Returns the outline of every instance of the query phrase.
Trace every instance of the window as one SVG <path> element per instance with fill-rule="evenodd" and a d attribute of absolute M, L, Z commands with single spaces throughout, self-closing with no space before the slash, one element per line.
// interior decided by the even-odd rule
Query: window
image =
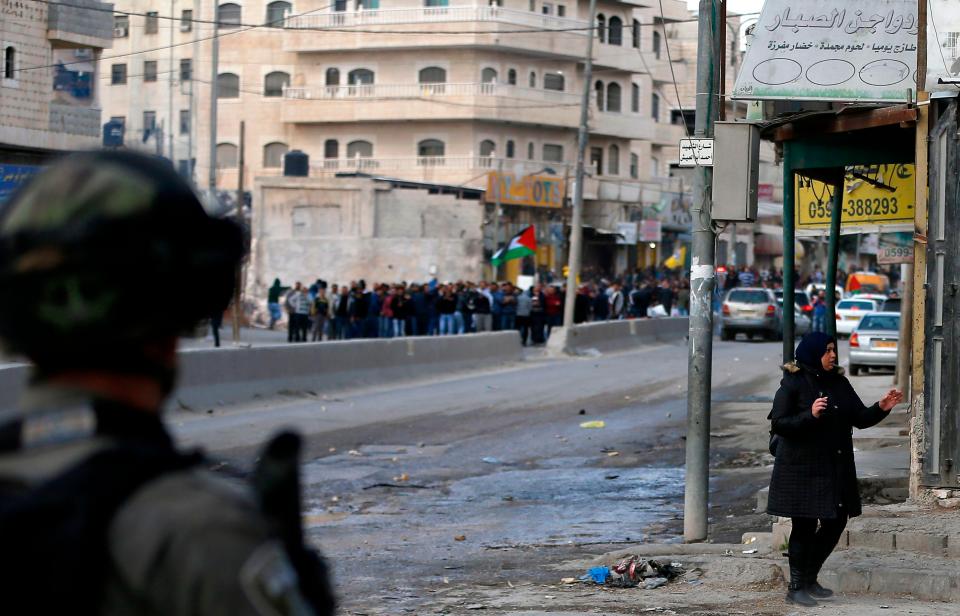
<path fill-rule="evenodd" d="M 4 51 L 4 79 L 14 79 L 16 71 L 16 49 L 12 46 L 7 46 Z M 125 64 L 124 67 L 124 83 L 125 81 Z M 115 68 L 118 65 L 114 65 Z"/>
<path fill-rule="evenodd" d="M 233 3 L 225 3 L 218 6 L 218 20 L 220 29 L 230 29 L 238 27 L 241 23 L 242 17 L 242 10 L 240 5 Z"/>
<path fill-rule="evenodd" d="M 338 158 L 339 154 L 339 148 L 338 141 L 334 139 L 329 139 L 324 142 L 324 159 L 334 159 Z"/>
<path fill-rule="evenodd" d="M 942 48 L 948 51 L 948 57 L 951 59 L 955 59 L 958 54 L 958 41 L 960 41 L 960 32 L 945 32 L 945 39 Z"/>
<path fill-rule="evenodd" d="M 110 118 L 110 122 L 116 122 L 124 125 L 125 127 L 125 116 L 113 116 L 111 117 Z"/>
<path fill-rule="evenodd" d="M 156 111 L 144 111 L 142 116 L 143 120 L 143 133 L 144 141 L 156 128 Z"/>
<path fill-rule="evenodd" d="M 566 13 L 566 9 L 565 5 L 558 5 L 557 10 L 557 14 L 560 18 L 565 17 Z"/>
<path fill-rule="evenodd" d="M 189 134 L 191 130 L 191 115 L 189 110 L 179 110 L 179 133 L 182 135 Z"/>
<path fill-rule="evenodd" d="M 192 60 L 188 58 L 186 59 L 180 59 L 180 81 L 190 81 L 192 78 Z"/>
<path fill-rule="evenodd" d="M 181 14 L 180 27 L 180 32 L 191 32 L 193 27 L 193 11 L 188 9 L 189 10 L 182 10 Z"/>
<path fill-rule="evenodd" d="M 629 174 L 632 179 L 637 179 L 639 172 L 639 158 L 637 154 L 631 152 L 630 157 L 630 165 Z"/>
<path fill-rule="evenodd" d="M 601 14 L 597 16 L 597 22 L 596 26 L 600 42 L 606 42 L 606 20 L 605 15 Z"/>
<path fill-rule="evenodd" d="M 222 73 L 218 75 L 217 83 L 218 87 L 218 99 L 223 98 L 239 98 L 239 79 L 238 75 L 231 73 Z"/>
<path fill-rule="evenodd" d="M 237 167 L 238 163 L 238 148 L 236 145 L 229 143 L 221 143 L 216 146 L 216 166 L 218 169 L 233 168 Z"/>
<path fill-rule="evenodd" d="M 327 68 L 325 75 L 325 85 L 332 86 L 339 85 L 340 80 L 340 76 L 338 68 Z"/>
<path fill-rule="evenodd" d="M 292 9 L 292 5 L 288 2 L 281 0 L 277 0 L 267 4 L 266 15 L 266 20 L 265 24 L 272 27 L 283 27 L 285 19 Z"/>
<path fill-rule="evenodd" d="M 481 157 L 491 157 L 495 155 L 496 145 L 494 141 L 490 140 L 481 141 L 479 149 Z"/>
<path fill-rule="evenodd" d="M 609 146 L 609 150 L 608 171 L 610 175 L 619 175 L 620 150 L 618 145 L 613 144 Z"/>
<path fill-rule="evenodd" d="M 605 107 L 604 100 L 604 85 L 602 81 L 597 81 L 595 84 L 595 95 L 597 107 L 599 111 L 604 111 Z"/>
<path fill-rule="evenodd" d="M 659 122 L 660 110 L 660 98 L 657 93 L 653 93 L 651 97 L 651 115 L 655 122 Z"/>
<path fill-rule="evenodd" d="M 348 85 L 368 85 L 374 83 L 374 72 L 368 69 L 362 68 L 353 70 L 348 73 Z"/>
<path fill-rule="evenodd" d="M 652 157 L 650 161 L 650 173 L 652 177 L 659 177 L 660 174 L 659 169 L 659 161 L 656 157 Z"/>
<path fill-rule="evenodd" d="M 427 67 L 419 71 L 418 79 L 420 84 L 445 83 L 446 81 L 446 70 L 439 67 Z"/>
<path fill-rule="evenodd" d="M 145 34 L 157 34 L 159 27 L 158 25 L 159 21 L 158 12 L 154 11 L 146 12 L 145 23 Z"/>
<path fill-rule="evenodd" d="M 344 12 L 347 8 L 347 4 L 346 0 L 334 0 L 333 7 L 333 12 Z M 337 23 L 342 23 L 341 21 Z"/>
<path fill-rule="evenodd" d="M 660 59 L 661 53 L 661 36 L 659 32 L 655 30 L 652 36 L 652 49 L 656 59 Z"/>
<path fill-rule="evenodd" d="M 603 175 L 603 149 L 599 147 L 591 147 L 590 152 L 590 164 L 597 176 Z"/>
<path fill-rule="evenodd" d="M 565 83 L 564 75 L 557 73 L 546 73 L 544 77 L 544 89 L 559 91 L 564 91 Z"/>
<path fill-rule="evenodd" d="M 634 113 L 640 113 L 640 88 L 638 84 L 634 83 L 631 86 L 631 111 Z"/>
<path fill-rule="evenodd" d="M 418 164 L 422 166 L 433 166 L 442 165 L 442 160 L 438 160 L 445 156 L 445 146 L 444 142 L 434 139 L 427 139 L 419 142 L 417 148 L 419 159 Z"/>
<path fill-rule="evenodd" d="M 150 60 L 144 62 L 144 73 L 143 78 L 144 82 L 157 82 L 157 61 L 148 61 Z"/>
<path fill-rule="evenodd" d="M 287 72 L 277 71 L 269 73 L 265 76 L 264 85 L 264 97 L 282 97 L 284 88 L 289 86 L 290 82 L 290 76 Z"/>
<path fill-rule="evenodd" d="M 537 80 L 537 76 L 535 71 L 531 71 L 529 74 L 528 85 L 531 88 L 536 88 Z"/>
<path fill-rule="evenodd" d="M 534 12 L 536 12 L 536 1 L 534 0 L 529 0 L 529 11 Z"/>
<path fill-rule="evenodd" d="M 632 46 L 639 49 L 641 42 L 641 22 L 637 19 L 633 19 L 632 26 Z"/>
<path fill-rule="evenodd" d="M 113 38 L 125 38 L 129 36 L 129 16 L 125 15 L 114 15 L 113 30 Z"/>
<path fill-rule="evenodd" d="M 514 69 L 509 69 L 507 75 L 507 81 L 509 85 L 517 85 L 517 71 Z"/>
<path fill-rule="evenodd" d="M 541 7 L 541 13 L 544 15 L 553 15 L 553 5 L 549 3 L 544 2 Z"/>
<path fill-rule="evenodd" d="M 549 162 L 563 162 L 564 159 L 563 154 L 563 146 L 558 144 L 543 144 L 543 160 Z"/>
<path fill-rule="evenodd" d="M 506 158 L 511 159 L 515 158 L 515 142 L 512 140 L 508 140 L 506 143 Z"/>
<path fill-rule="evenodd" d="M 533 142 L 529 142 L 528 144 L 527 151 L 527 159 L 530 160 L 534 160 L 535 158 L 535 146 Z"/>
<path fill-rule="evenodd" d="M 619 17 L 613 16 L 609 18 L 608 29 L 608 43 L 611 45 L 622 46 L 623 26 L 623 22 Z"/>
<path fill-rule="evenodd" d="M 263 148 L 263 162 L 262 166 L 265 168 L 278 168 L 282 166 L 283 161 L 283 157 L 289 150 L 287 144 L 279 142 L 267 143 Z"/>
<path fill-rule="evenodd" d="M 380 7 L 380 0 L 357 0 L 357 4 L 358 10 L 378 10 Z"/>
<path fill-rule="evenodd" d="M 607 87 L 606 111 L 611 112 L 621 112 L 621 86 L 614 82 L 610 82 Z"/>
<path fill-rule="evenodd" d="M 351 159 L 358 158 L 371 158 L 373 155 L 373 143 L 363 140 L 355 140 L 347 144 L 347 157 Z"/>
<path fill-rule="evenodd" d="M 481 83 L 496 83 L 497 81 L 498 75 L 496 70 L 490 67 L 482 69 L 481 75 Z"/>
<path fill-rule="evenodd" d="M 430 7 L 443 7 L 448 6 L 448 0 L 425 0 L 425 6 Z"/>
<path fill-rule="evenodd" d="M 111 85 L 122 85 L 127 83 L 127 68 L 126 64 L 113 64 L 111 68 Z"/>

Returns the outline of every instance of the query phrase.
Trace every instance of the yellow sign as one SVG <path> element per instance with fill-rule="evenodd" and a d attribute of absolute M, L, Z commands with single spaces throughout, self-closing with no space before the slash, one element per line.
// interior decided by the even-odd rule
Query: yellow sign
<path fill-rule="evenodd" d="M 915 173 L 913 164 L 883 164 L 879 165 L 848 167 L 846 171 L 842 207 L 842 226 L 871 225 L 886 225 L 912 223 L 914 218 L 915 194 Z M 796 190 L 796 221 L 798 229 L 823 229 L 830 227 L 832 188 L 818 181 L 798 176 Z"/>
<path fill-rule="evenodd" d="M 513 174 L 507 173 L 489 172 L 486 199 L 487 203 L 496 203 L 499 193 L 499 204 L 555 208 L 562 207 L 565 194 L 564 187 L 564 180 L 558 177 L 539 175 L 526 175 L 518 178 Z"/>

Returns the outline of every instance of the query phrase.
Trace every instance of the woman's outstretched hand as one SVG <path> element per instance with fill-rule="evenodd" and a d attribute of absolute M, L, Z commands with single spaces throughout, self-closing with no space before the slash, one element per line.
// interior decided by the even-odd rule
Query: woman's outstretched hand
<path fill-rule="evenodd" d="M 883 411 L 888 412 L 894 408 L 895 406 L 903 401 L 904 397 L 902 392 L 895 389 L 890 389 L 880 400 L 878 404 Z"/>

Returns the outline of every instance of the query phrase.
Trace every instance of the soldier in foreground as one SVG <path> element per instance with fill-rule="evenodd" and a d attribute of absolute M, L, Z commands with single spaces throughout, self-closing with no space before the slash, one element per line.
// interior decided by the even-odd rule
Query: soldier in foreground
<path fill-rule="evenodd" d="M 8 350 L 31 359 L 35 369 L 19 410 L 0 413 L 0 613 L 95 615 L 332 615 L 333 601 L 323 560 L 303 545 L 299 515 L 298 436 L 285 433 L 267 445 L 249 486 L 207 472 L 202 455 L 177 451 L 160 418 L 161 407 L 175 385 L 177 336 L 201 319 L 224 309 L 232 293 L 235 269 L 243 253 L 242 231 L 234 224 L 208 217 L 193 192 L 165 161 L 144 156 L 103 152 L 69 156 L 37 176 L 0 209 L 0 339 Z"/>

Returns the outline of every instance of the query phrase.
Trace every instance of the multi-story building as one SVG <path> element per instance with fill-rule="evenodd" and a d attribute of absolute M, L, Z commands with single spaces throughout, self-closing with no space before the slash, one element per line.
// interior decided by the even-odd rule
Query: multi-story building
<path fill-rule="evenodd" d="M 103 49 L 111 46 L 111 5 L 89 0 L 72 0 L 69 4 L 0 0 L 0 51 L 2 63 L 0 79 L 0 163 L 3 167 L 3 190 L 9 189 L 21 172 L 15 169 L 28 169 L 42 163 L 58 152 L 91 148 L 98 145 L 101 132 L 97 63 Z"/>
<path fill-rule="evenodd" d="M 354 172 L 428 183 L 485 187 L 487 174 L 496 171 L 517 176 L 552 174 L 572 180 L 588 34 L 595 33 L 585 188 L 589 262 L 591 241 L 612 243 L 615 222 L 639 220 L 644 202 L 657 201 L 669 170 L 667 148 L 675 146 L 683 127 L 670 124 L 670 109 L 661 92 L 663 84 L 686 78 L 682 62 L 670 72 L 662 23 L 689 20 L 683 0 L 665 0 L 664 8 L 638 0 L 600 0 L 595 29 L 587 22 L 587 0 L 475 0 L 449 6 L 446 0 L 273 0 L 230 1 L 219 5 L 218 92 L 215 170 L 210 168 L 210 108 L 213 5 L 190 1 L 120 0 L 116 9 L 139 15 L 116 15 L 116 54 L 151 49 L 156 50 L 110 61 L 106 114 L 127 121 L 128 145 L 170 154 L 185 171 L 195 158 L 194 176 L 201 187 L 236 188 L 240 122 L 245 121 L 245 185 L 257 176 L 279 174 L 285 152 L 296 149 L 310 154 L 310 175 L 325 176 Z M 500 232 L 505 236 L 530 221 L 562 220 L 561 213 L 506 207 Z M 603 269 L 625 269 L 638 257 L 627 249 L 598 252 Z M 553 255 L 543 255 L 544 262 L 553 265 Z"/>

